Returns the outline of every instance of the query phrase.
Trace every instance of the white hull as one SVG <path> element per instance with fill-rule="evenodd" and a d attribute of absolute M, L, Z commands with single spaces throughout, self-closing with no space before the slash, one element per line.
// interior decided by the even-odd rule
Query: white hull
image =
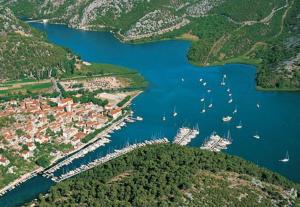
<path fill-rule="evenodd" d="M 223 117 L 222 120 L 223 122 L 227 122 L 231 121 L 232 117 L 228 116 L 227 117 Z"/>
<path fill-rule="evenodd" d="M 281 162 L 289 162 L 289 159 L 280 159 L 282 160 L 278 160 Z"/>

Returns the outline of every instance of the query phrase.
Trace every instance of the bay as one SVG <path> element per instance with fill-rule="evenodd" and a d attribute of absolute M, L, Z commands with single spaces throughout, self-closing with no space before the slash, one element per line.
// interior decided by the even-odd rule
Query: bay
<path fill-rule="evenodd" d="M 124 146 L 128 143 L 134 143 L 157 137 L 167 137 L 172 140 L 180 126 L 199 126 L 200 135 L 188 145 L 194 147 L 200 147 L 204 140 L 214 131 L 223 136 L 230 129 L 233 140 L 226 153 L 236 155 L 279 173 L 296 182 L 300 182 L 300 93 L 294 92 L 261 92 L 255 89 L 255 79 L 256 67 L 248 65 L 238 64 L 210 67 L 197 67 L 190 64 L 187 59 L 187 54 L 190 43 L 186 41 L 171 40 L 140 44 L 125 44 L 116 39 L 110 32 L 94 32 L 71 29 L 63 25 L 46 25 L 32 22 L 31 25 L 47 34 L 50 42 L 70 49 L 84 60 L 90 62 L 109 63 L 124 66 L 138 70 L 149 83 L 149 87 L 139 96 L 134 101 L 132 107 L 135 114 L 144 118 L 142 122 L 131 123 L 121 130 L 113 134 L 111 138 L 112 142 L 92 152 L 60 170 L 56 174 L 72 169 Z M 47 191 L 53 183 L 48 179 L 38 176 L 24 183 L 0 198 L 0 206 L 17 206 L 34 198 L 40 193 Z M 282 163 L 277 160 L 284 158 L 287 149 L 290 156 L 290 162 Z M 222 123 L 222 117 L 228 115 L 233 116 L 232 122 Z M 229 105 L 227 88 L 231 89 L 233 102 Z M 206 113 L 201 113 L 204 104 L 199 100 L 205 97 Z M 220 86 L 224 73 L 226 76 L 226 86 Z M 258 140 L 253 138 L 256 131 L 262 137 Z M 244 124 L 242 129 L 235 129 L 240 121 Z M 198 80 L 202 79 L 207 83 L 206 87 Z M 174 119 L 173 114 L 174 108 L 178 114 Z M 236 106 L 238 112 L 232 115 Z M 207 107 L 210 103 L 214 104 L 212 108 Z M 166 121 L 161 120 L 165 114 Z M 209 94 L 207 90 L 212 90 Z M 261 105 L 257 108 L 257 103 Z"/>

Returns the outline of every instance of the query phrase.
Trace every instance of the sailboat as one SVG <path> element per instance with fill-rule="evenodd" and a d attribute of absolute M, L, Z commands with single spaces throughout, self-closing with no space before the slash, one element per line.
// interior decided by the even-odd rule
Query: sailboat
<path fill-rule="evenodd" d="M 208 108 L 212 108 L 213 106 L 212 101 L 211 99 L 209 106 L 208 104 Z"/>
<path fill-rule="evenodd" d="M 235 106 L 235 108 L 233 112 L 233 114 L 237 113 L 237 106 Z"/>
<path fill-rule="evenodd" d="M 256 105 L 257 108 L 260 108 L 260 104 L 258 102 Z"/>
<path fill-rule="evenodd" d="M 205 103 L 204 102 L 203 108 L 201 112 L 201 113 L 205 113 L 206 111 L 205 107 Z"/>
<path fill-rule="evenodd" d="M 221 83 L 220 85 L 222 86 L 225 86 L 226 82 L 225 84 L 224 75 Z"/>
<path fill-rule="evenodd" d="M 199 100 L 202 102 L 204 102 L 205 99 L 204 96 Z"/>
<path fill-rule="evenodd" d="M 230 130 L 228 130 L 226 142 L 227 141 L 229 145 L 230 143 L 231 145 L 232 141 Z"/>
<path fill-rule="evenodd" d="M 164 122 L 166 119 L 165 114 L 162 119 Z"/>
<path fill-rule="evenodd" d="M 174 107 L 173 117 L 176 117 L 178 115 L 176 111 L 176 107 Z"/>
<path fill-rule="evenodd" d="M 238 125 L 236 127 L 237 129 L 241 129 L 243 126 L 242 127 L 242 122 L 240 121 Z"/>
<path fill-rule="evenodd" d="M 255 137 L 253 138 L 260 139 L 260 137 L 256 131 L 256 134 L 252 136 Z"/>
<path fill-rule="evenodd" d="M 227 75 L 225 74 L 223 74 L 223 78 L 227 78 Z"/>
<path fill-rule="evenodd" d="M 283 162 L 289 162 L 289 155 L 287 150 L 285 158 L 278 161 Z"/>

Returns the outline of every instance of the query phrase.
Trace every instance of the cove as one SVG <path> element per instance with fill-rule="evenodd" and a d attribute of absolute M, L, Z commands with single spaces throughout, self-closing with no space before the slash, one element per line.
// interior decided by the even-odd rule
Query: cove
<path fill-rule="evenodd" d="M 233 140 L 226 153 L 236 155 L 279 173 L 296 182 L 300 182 L 300 93 L 282 92 L 264 92 L 256 91 L 255 84 L 255 76 L 256 70 L 253 66 L 238 64 L 202 68 L 191 65 L 188 61 L 186 56 L 190 42 L 173 40 L 141 44 L 125 44 L 120 42 L 111 34 L 107 32 L 93 32 L 70 29 L 62 25 L 45 25 L 33 22 L 31 25 L 47 34 L 50 41 L 56 44 L 70 49 L 84 60 L 90 62 L 110 63 L 135 69 L 139 71 L 149 83 L 149 87 L 139 96 L 134 100 L 132 108 L 135 114 L 143 117 L 144 121 L 129 124 L 120 131 L 112 134 L 111 143 L 92 152 L 60 170 L 56 174 L 70 170 L 98 157 L 104 155 L 129 143 L 141 142 L 146 139 L 165 136 L 172 140 L 181 125 L 192 126 L 199 125 L 200 135 L 191 142 L 189 146 L 200 147 L 204 140 L 214 131 L 221 135 L 225 135 L 230 128 Z M 53 184 L 51 180 L 38 176 L 26 182 L 0 198 L 0 206 L 18 206 L 38 196 L 39 193 L 46 192 Z M 222 123 L 222 116 L 231 115 L 236 105 L 238 111 L 230 123 Z M 208 109 L 202 115 L 201 111 L 203 106 L 200 100 L 204 95 L 207 107 L 211 100 L 214 108 Z M 288 149 L 291 162 L 283 163 L 277 161 L 284 157 Z M 229 104 L 226 89 L 231 88 L 233 103 Z M 227 75 L 226 87 L 219 86 L 224 73 Z M 206 88 L 198 81 L 202 77 L 207 83 Z M 261 140 L 254 139 L 253 136 L 257 131 L 261 137 Z M 243 129 L 235 129 L 240 120 L 243 124 Z M 178 116 L 174 118 L 172 114 L 175 106 Z M 161 120 L 165 114 L 166 122 Z M 258 102 L 261 108 L 255 107 Z M 212 89 L 211 93 L 207 93 L 208 89 Z"/>

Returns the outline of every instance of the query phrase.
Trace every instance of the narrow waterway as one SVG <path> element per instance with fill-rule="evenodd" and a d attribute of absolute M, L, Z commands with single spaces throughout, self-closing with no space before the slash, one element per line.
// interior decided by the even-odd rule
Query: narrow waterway
<path fill-rule="evenodd" d="M 181 125 L 192 126 L 199 125 L 200 135 L 191 142 L 190 146 L 199 147 L 214 130 L 221 135 L 227 134 L 229 128 L 232 133 L 233 143 L 226 152 L 232 154 L 240 156 L 257 164 L 280 173 L 295 181 L 300 182 L 300 93 L 270 92 L 258 92 L 255 88 L 255 67 L 247 65 L 230 65 L 201 68 L 193 66 L 188 62 L 186 56 L 190 43 L 183 41 L 166 41 L 135 45 L 121 43 L 108 32 L 90 32 L 70 29 L 62 25 L 44 25 L 32 22 L 33 26 L 47 33 L 50 41 L 56 44 L 69 48 L 86 61 L 116 64 L 136 69 L 142 74 L 149 83 L 148 89 L 134 100 L 132 108 L 135 114 L 143 117 L 144 121 L 129 124 L 120 131 L 113 134 L 111 138 L 112 142 L 102 147 L 58 171 L 57 174 L 67 171 L 106 154 L 127 144 L 138 142 L 154 137 L 160 137 L 164 136 L 172 139 Z M 0 198 L 0 206 L 17 206 L 35 197 L 40 193 L 47 191 L 53 182 L 41 177 L 35 177 Z M 288 149 L 290 157 L 290 162 L 281 164 L 278 160 L 284 157 Z M 222 123 L 222 117 L 227 115 L 233 116 L 232 122 Z M 204 103 L 199 100 L 203 97 L 205 98 L 206 113 L 201 113 Z M 228 88 L 231 89 L 233 102 L 229 104 Z M 224 74 L 226 74 L 226 86 L 220 86 Z M 240 121 L 244 124 L 242 129 L 235 129 Z M 175 107 L 178 114 L 175 119 L 172 115 Z M 262 139 L 253 139 L 255 133 L 259 134 Z M 206 87 L 199 82 L 200 78 L 207 83 Z M 212 108 L 207 108 L 210 103 L 214 104 Z M 232 115 L 236 106 L 237 113 Z M 165 114 L 166 121 L 161 120 Z M 261 105 L 257 109 L 257 103 Z M 210 89 L 210 94 L 206 91 Z"/>

